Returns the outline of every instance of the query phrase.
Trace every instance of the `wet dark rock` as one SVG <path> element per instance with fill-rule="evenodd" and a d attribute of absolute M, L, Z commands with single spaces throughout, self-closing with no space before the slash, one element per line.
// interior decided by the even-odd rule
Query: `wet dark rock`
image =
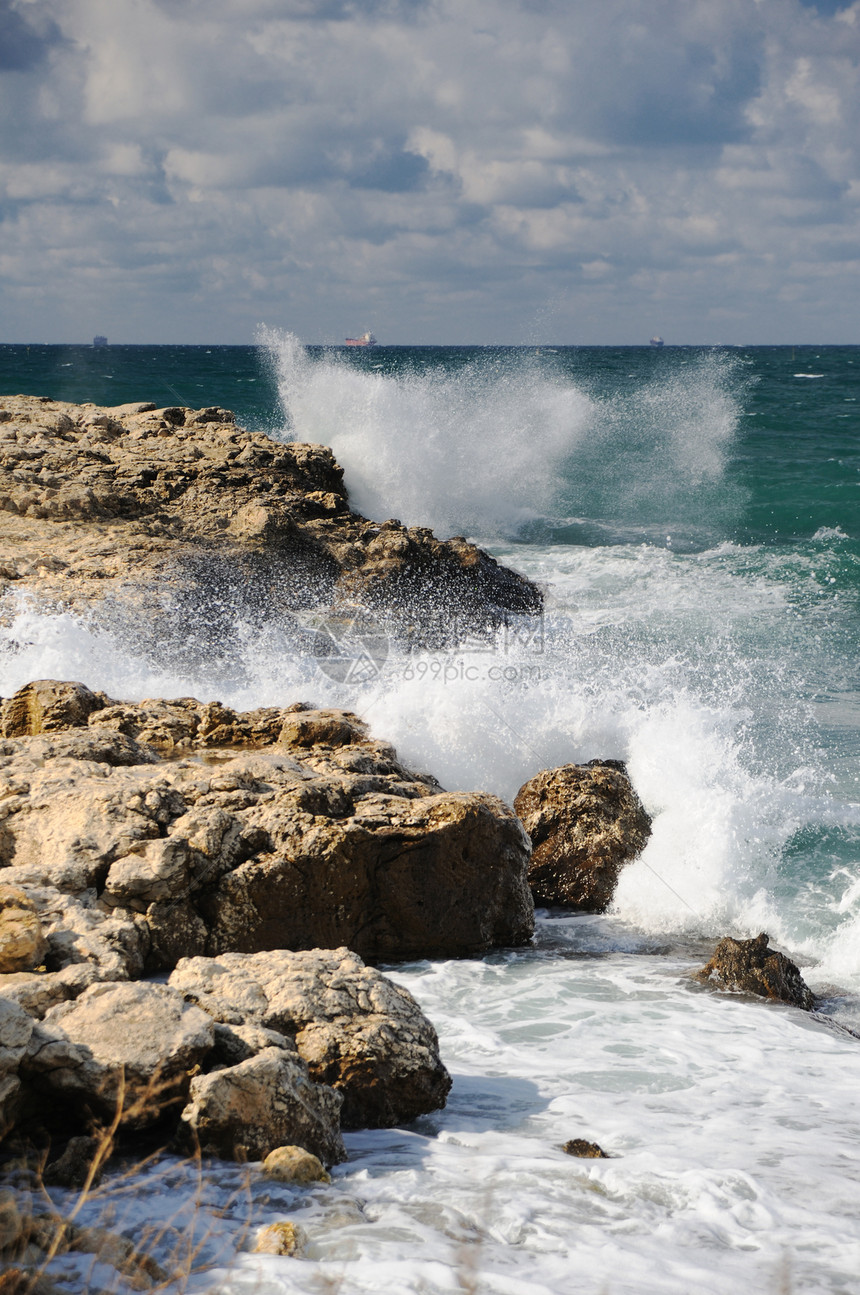
<path fill-rule="evenodd" d="M 582 1139 L 572 1139 L 562 1145 L 562 1151 L 573 1157 L 584 1158 L 609 1158 L 606 1152 L 596 1143 Z"/>
<path fill-rule="evenodd" d="M 639 854 L 650 836 L 651 823 L 620 761 L 593 761 L 586 765 L 567 765 L 541 772 L 520 788 L 513 804 L 531 839 L 532 851 L 528 879 L 536 904 L 602 913 L 612 901 L 620 869 Z"/>
<path fill-rule="evenodd" d="M 697 975 L 698 979 L 732 991 L 747 993 L 786 1003 L 808 1010 L 814 1006 L 815 996 L 804 981 L 796 964 L 785 955 L 769 947 L 767 933 L 761 933 L 754 939 L 742 940 L 726 937 L 718 943 L 711 959 Z"/>

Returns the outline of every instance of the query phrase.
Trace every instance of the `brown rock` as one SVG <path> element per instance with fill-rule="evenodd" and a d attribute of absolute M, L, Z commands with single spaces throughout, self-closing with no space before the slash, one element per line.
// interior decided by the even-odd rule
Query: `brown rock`
<path fill-rule="evenodd" d="M 344 1127 L 386 1127 L 404 1123 L 444 1106 L 451 1082 L 439 1055 L 436 1032 L 410 995 L 345 948 L 294 953 L 279 951 L 247 955 L 226 953 L 216 958 L 183 959 L 171 976 L 169 984 L 222 1022 L 259 1023 L 293 1040 L 313 1079 L 336 1089 L 344 1098 L 341 1120 Z"/>
<path fill-rule="evenodd" d="M 103 1163 L 108 1148 L 104 1138 L 79 1135 L 69 1139 L 61 1155 L 55 1159 L 46 1163 L 42 1177 L 47 1185 L 81 1190 L 86 1185 L 93 1187 L 98 1185 L 102 1177 Z"/>
<path fill-rule="evenodd" d="M 0 973 L 28 972 L 41 963 L 47 946 L 35 905 L 31 898 L 18 887 L 0 884 Z"/>
<path fill-rule="evenodd" d="M 368 738 L 365 724 L 348 712 L 292 707 L 237 713 L 215 703 L 149 700 L 136 705 L 105 700 L 85 727 L 0 741 L 0 784 L 4 789 L 0 858 L 4 880 L 21 888 L 35 907 L 47 941 L 46 964 L 51 973 L 78 962 L 92 964 L 101 978 L 123 978 L 174 966 L 179 957 L 233 950 L 350 946 L 369 959 L 475 955 L 497 945 L 523 944 L 533 933 L 533 902 L 526 880 L 529 845 L 518 818 L 499 799 L 478 793 L 445 793 L 430 776 L 414 774 L 399 763 L 392 746 Z M 222 749 L 204 763 L 195 753 L 212 751 L 216 739 Z"/>
<path fill-rule="evenodd" d="M 283 1146 L 274 1149 L 265 1159 L 262 1166 L 263 1173 L 276 1181 L 306 1185 L 316 1182 L 331 1183 L 331 1178 L 318 1158 L 302 1148 L 294 1146 Z"/>
<path fill-rule="evenodd" d="M 332 1089 L 309 1079 L 307 1067 L 297 1055 L 273 1046 L 236 1065 L 192 1078 L 188 1103 L 182 1114 L 187 1136 L 195 1140 L 203 1153 L 239 1160 L 262 1160 L 279 1145 L 295 1144 L 313 1153 L 326 1166 L 347 1159 L 338 1124 L 342 1097 Z"/>
<path fill-rule="evenodd" d="M 727 936 L 718 943 L 711 959 L 697 975 L 700 980 L 713 983 L 722 988 L 751 994 L 790 1004 L 808 1010 L 814 1006 L 815 996 L 803 980 L 796 964 L 785 955 L 770 948 L 767 934 L 761 932 L 755 939 L 737 940 Z"/>
<path fill-rule="evenodd" d="M 598 1144 L 582 1139 L 571 1139 L 561 1146 L 562 1151 L 571 1156 L 579 1158 L 609 1158 Z"/>
<path fill-rule="evenodd" d="M 307 1241 L 305 1233 L 298 1225 L 288 1221 L 280 1221 L 264 1227 L 259 1231 L 252 1248 L 253 1252 L 283 1256 L 300 1255 Z"/>
<path fill-rule="evenodd" d="M 47 603 L 80 608 L 97 605 L 116 622 L 131 621 L 162 659 L 194 648 L 209 656 L 229 645 L 237 609 L 245 620 L 278 611 L 361 602 L 381 618 L 387 631 L 422 634 L 428 642 L 449 639 L 478 625 L 498 624 L 510 613 L 537 614 L 542 600 L 538 588 L 462 539 L 440 541 L 428 530 L 391 521 L 378 525 L 350 510 L 342 471 L 326 446 L 278 442 L 236 427 L 231 413 L 216 407 L 198 410 L 127 405 L 108 409 L 22 396 L 0 397 L 0 589 L 8 583 L 31 590 Z M 15 712 L 10 733 L 35 732 L 30 719 Z M 40 722 L 38 697 L 33 699 L 34 723 Z"/>
<path fill-rule="evenodd" d="M 160 1121 L 168 1110 L 184 1103 L 193 1073 L 214 1049 L 214 1031 L 211 1018 L 168 986 L 149 983 L 96 984 L 75 1000 L 50 1009 L 42 1022 L 34 1026 L 24 1064 L 36 1091 L 66 1099 L 67 1105 L 85 1107 L 109 1121 L 121 1105 L 123 1126 L 141 1129 Z"/>
<path fill-rule="evenodd" d="M 7 737 L 33 735 L 76 727 L 85 727 L 90 714 L 104 705 L 103 695 L 93 693 L 82 684 L 39 679 L 26 685 L 0 707 L 0 734 Z"/>
<path fill-rule="evenodd" d="M 568 765 L 539 773 L 520 789 L 513 804 L 531 839 L 533 849 L 527 877 L 536 903 L 592 912 L 603 912 L 612 900 L 619 870 L 642 850 L 650 834 L 651 822 L 620 763 L 593 761 L 586 765 Z"/>

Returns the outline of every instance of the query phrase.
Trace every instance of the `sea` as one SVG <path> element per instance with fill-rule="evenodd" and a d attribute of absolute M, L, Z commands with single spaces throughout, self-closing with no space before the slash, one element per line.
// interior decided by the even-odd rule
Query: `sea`
<path fill-rule="evenodd" d="M 435 1025 L 454 1085 L 446 1108 L 405 1128 L 347 1134 L 349 1161 L 312 1190 L 272 1184 L 242 1166 L 163 1159 L 110 1177 L 79 1214 L 145 1239 L 168 1266 L 182 1247 L 187 1274 L 171 1288 L 222 1295 L 396 1295 L 710 1295 L 860 1292 L 860 346 L 698 347 L 314 347 L 275 329 L 262 329 L 254 346 L 0 346 L 0 390 L 112 405 L 134 400 L 234 409 L 238 422 L 273 437 L 327 443 L 341 463 L 354 507 L 369 516 L 469 537 L 543 587 L 544 615 L 435 652 L 393 640 L 357 669 L 334 671 L 302 647 L 281 607 L 248 624 L 237 600 L 232 630 L 217 652 L 174 652 L 68 609 L 46 609 L 22 590 L 0 616 L 0 694 L 40 676 L 78 680 L 122 699 L 189 694 L 242 708 L 302 701 L 352 708 L 414 768 L 431 771 L 446 788 L 491 790 L 509 801 L 539 769 L 597 758 L 622 759 L 654 823 L 643 855 L 623 869 L 612 909 L 602 916 L 539 911 L 533 944 L 467 961 L 423 961 L 384 969 L 413 994 Z M 694 977 L 721 936 L 751 937 L 762 931 L 797 962 L 819 1001 L 814 1013 L 705 988 Z M 303 1252 L 292 1259 L 249 1252 L 257 1227 L 286 1218 L 304 1230 Z M 574 1137 L 597 1142 L 607 1158 L 575 1159 L 560 1148 Z M 112 1290 L 110 1269 L 85 1278 Z"/>

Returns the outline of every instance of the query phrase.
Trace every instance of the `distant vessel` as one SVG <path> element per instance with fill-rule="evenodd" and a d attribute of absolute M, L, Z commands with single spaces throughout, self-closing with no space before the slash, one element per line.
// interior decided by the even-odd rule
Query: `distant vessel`
<path fill-rule="evenodd" d="M 653 347 L 657 347 L 659 348 L 664 346 L 664 341 L 662 337 L 658 336 L 655 336 L 650 339 L 650 345 Z"/>
<path fill-rule="evenodd" d="M 367 347 L 377 345 L 377 340 L 371 332 L 366 332 L 356 338 L 345 338 L 345 345 L 357 347 Z"/>
<path fill-rule="evenodd" d="M 106 336 L 100 335 L 96 335 L 93 339 L 93 347 L 106 347 L 108 344 L 108 340 Z"/>

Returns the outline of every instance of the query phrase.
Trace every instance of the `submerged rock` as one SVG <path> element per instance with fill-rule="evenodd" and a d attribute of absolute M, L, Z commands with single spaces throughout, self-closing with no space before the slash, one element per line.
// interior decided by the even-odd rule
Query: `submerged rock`
<path fill-rule="evenodd" d="M 495 945 L 522 945 L 533 933 L 533 904 L 526 880 L 529 848 L 521 823 L 503 801 L 480 793 L 445 793 L 432 778 L 405 769 L 391 746 L 368 738 L 366 726 L 350 713 L 297 706 L 241 712 L 188 699 L 122 704 L 100 694 L 98 706 L 67 718 L 69 728 L 38 729 L 40 711 L 26 703 L 26 696 L 79 696 L 79 685 L 43 681 L 23 689 L 0 708 L 7 732 L 27 716 L 28 734 L 0 740 L 0 785 L 3 789 L 0 878 L 22 891 L 41 925 L 48 973 L 85 963 L 102 979 L 133 979 L 146 972 L 173 967 L 180 957 L 234 951 L 350 947 L 366 958 L 381 959 L 476 955 Z M 56 985 L 51 993 L 73 998 L 68 986 Z"/>
<path fill-rule="evenodd" d="M 239 612 L 244 620 L 281 618 L 301 609 L 360 604 L 378 616 L 387 631 L 438 642 L 502 621 L 509 614 L 539 613 L 542 597 L 535 586 L 460 537 L 441 542 L 426 528 L 405 527 L 395 520 L 375 523 L 350 510 L 342 470 L 326 446 L 279 442 L 237 427 L 231 413 L 216 406 L 197 410 L 140 403 L 105 409 L 24 395 L 0 397 L 0 590 L 28 589 L 52 606 L 99 607 L 101 617 L 129 624 L 163 657 L 197 648 L 202 656 L 225 650 Z"/>
<path fill-rule="evenodd" d="M 767 933 L 761 933 L 753 939 L 742 940 L 726 937 L 718 943 L 711 959 L 697 975 L 697 979 L 715 984 L 725 989 L 752 994 L 793 1005 L 810 1011 L 816 998 L 804 981 L 796 964 L 785 955 L 769 947 Z"/>
<path fill-rule="evenodd" d="M 252 1252 L 284 1256 L 300 1255 L 307 1243 L 306 1234 L 300 1226 L 288 1220 L 283 1220 L 265 1226 L 259 1230 L 252 1248 Z"/>
<path fill-rule="evenodd" d="M 533 846 L 528 878 L 536 904 L 565 907 L 588 912 L 604 912 L 613 898 L 619 870 L 639 854 L 650 836 L 651 821 L 630 782 L 623 765 L 614 761 L 593 761 L 586 765 L 567 765 L 541 772 L 520 788 L 513 804 L 529 835 Z"/>

